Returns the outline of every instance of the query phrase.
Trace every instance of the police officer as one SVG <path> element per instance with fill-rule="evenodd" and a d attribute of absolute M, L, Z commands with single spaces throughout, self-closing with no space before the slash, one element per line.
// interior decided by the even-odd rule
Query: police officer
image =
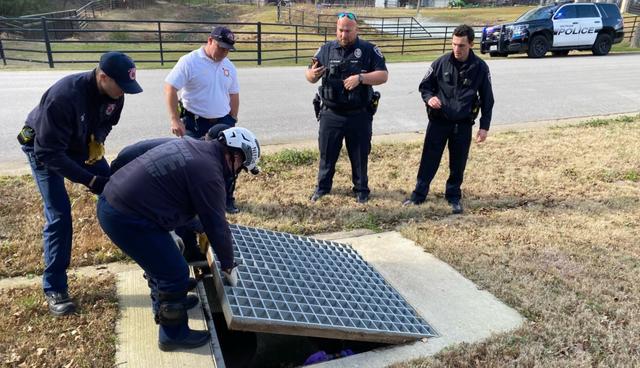
<path fill-rule="evenodd" d="M 444 55 L 433 62 L 419 86 L 419 90 L 426 105 L 429 121 L 427 129 L 415 188 L 410 197 L 402 204 L 407 205 L 417 205 L 424 202 L 428 193 L 430 184 L 438 169 L 445 145 L 448 145 L 450 174 L 446 184 L 445 197 L 451 206 L 453 214 L 463 213 L 461 201 L 461 185 L 471 143 L 472 127 L 481 108 L 480 128 L 477 133 L 476 142 L 480 143 L 486 140 L 491 119 L 494 101 L 489 68 L 486 63 L 475 55 L 472 50 L 474 37 L 474 30 L 469 25 L 459 25 L 453 32 L 452 45 L 453 51 L 449 54 Z"/>
<path fill-rule="evenodd" d="M 311 197 L 312 202 L 331 192 L 335 168 L 344 138 L 351 163 L 353 188 L 358 203 L 366 203 L 369 198 L 367 167 L 371 144 L 373 111 L 372 106 L 374 93 L 372 87 L 387 82 L 388 74 L 383 55 L 376 46 L 358 37 L 357 19 L 355 14 L 345 12 L 338 14 L 336 34 L 338 39 L 327 43 L 318 50 L 305 74 L 306 79 L 311 83 L 315 83 L 322 77 L 322 85 L 318 88 L 323 107 L 319 113 L 319 140 L 320 160 L 317 186 Z"/>
<path fill-rule="evenodd" d="M 132 59 L 120 52 L 108 52 L 102 56 L 96 70 L 67 76 L 57 82 L 45 92 L 38 105 L 29 114 L 18 138 L 27 157 L 35 180 L 44 202 L 44 213 L 46 221 L 43 232 L 43 240 L 45 267 L 43 274 L 43 288 L 50 312 L 57 316 L 71 314 L 77 308 L 69 296 L 66 270 L 70 263 L 72 242 L 72 224 L 70 202 L 64 183 L 64 179 L 85 185 L 92 193 L 101 193 L 109 177 L 109 166 L 104 157 L 104 141 L 114 125 L 118 123 L 124 103 L 124 94 L 138 94 L 143 91 L 136 79 L 136 68 Z"/>
<path fill-rule="evenodd" d="M 98 200 L 98 217 L 101 227 L 113 242 L 142 267 L 149 281 L 156 320 L 159 325 L 159 348 L 164 351 L 185 348 L 194 348 L 205 344 L 209 338 L 208 331 L 194 331 L 189 328 L 187 319 L 189 274 L 187 265 L 169 232 L 187 223 L 197 215 L 219 261 L 225 280 L 234 287 L 237 280 L 237 270 L 235 266 L 231 232 L 225 216 L 225 178 L 237 176 L 242 169 L 249 171 L 256 167 L 260 156 L 259 144 L 253 133 L 244 128 L 234 127 L 222 132 L 218 140 L 173 139 L 148 150 L 115 172 Z"/>
<path fill-rule="evenodd" d="M 171 132 L 179 137 L 185 135 L 195 138 L 202 138 L 216 124 L 219 131 L 236 125 L 239 108 L 239 85 L 235 66 L 228 58 L 229 51 L 234 49 L 235 37 L 232 31 L 226 27 L 220 26 L 214 28 L 209 36 L 205 45 L 181 57 L 166 78 L 164 88 L 171 124 Z M 235 189 L 235 183 L 231 182 L 227 184 L 227 193 L 226 208 L 228 213 L 235 213 L 239 211 L 235 204 L 233 193 Z M 181 100 L 178 99 L 178 91 L 181 91 Z"/>

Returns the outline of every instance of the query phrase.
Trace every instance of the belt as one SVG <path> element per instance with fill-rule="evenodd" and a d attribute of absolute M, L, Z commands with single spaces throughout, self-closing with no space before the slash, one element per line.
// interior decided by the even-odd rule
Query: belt
<path fill-rule="evenodd" d="M 191 117 L 195 120 L 202 120 L 209 123 L 213 123 L 217 122 L 220 118 L 208 118 L 202 117 L 191 112 L 185 109 L 185 115 L 187 115 Z"/>
<path fill-rule="evenodd" d="M 327 110 L 331 111 L 338 114 L 347 115 L 354 115 L 366 111 L 366 107 L 361 107 L 349 109 L 350 108 L 341 109 L 343 108 L 335 108 L 324 105 L 323 107 Z"/>

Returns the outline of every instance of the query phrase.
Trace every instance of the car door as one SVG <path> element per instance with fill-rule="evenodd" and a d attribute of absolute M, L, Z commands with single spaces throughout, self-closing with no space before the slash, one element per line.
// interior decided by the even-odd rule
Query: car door
<path fill-rule="evenodd" d="M 597 36 L 599 30 L 602 29 L 602 20 L 599 12 L 596 6 L 592 4 L 576 4 L 577 8 L 577 12 L 580 29 L 579 45 L 588 46 L 593 45 Z"/>
<path fill-rule="evenodd" d="M 555 13 L 553 17 L 553 29 L 554 33 L 553 42 L 553 47 L 563 47 L 576 45 L 580 42 L 579 24 L 577 17 L 577 10 L 576 8 L 577 4 L 568 4 L 560 7 Z"/>

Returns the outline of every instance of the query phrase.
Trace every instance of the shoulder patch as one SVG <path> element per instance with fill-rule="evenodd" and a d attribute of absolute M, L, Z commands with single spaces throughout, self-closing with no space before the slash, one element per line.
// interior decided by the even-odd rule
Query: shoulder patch
<path fill-rule="evenodd" d="M 381 51 L 378 46 L 374 46 L 373 51 L 374 49 L 374 51 L 378 56 L 382 58 L 384 57 Z"/>
<path fill-rule="evenodd" d="M 430 76 L 433 72 L 433 67 L 431 66 L 430 65 L 424 77 L 423 76 L 423 80 L 424 80 L 430 77 Z"/>

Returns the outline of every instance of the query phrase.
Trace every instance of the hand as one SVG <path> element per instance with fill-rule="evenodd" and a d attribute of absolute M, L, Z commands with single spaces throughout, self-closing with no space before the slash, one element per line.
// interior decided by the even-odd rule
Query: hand
<path fill-rule="evenodd" d="M 103 159 L 105 152 L 104 144 L 95 140 L 94 134 L 91 134 L 89 143 L 88 144 L 88 148 L 89 154 L 88 158 L 84 163 L 88 165 L 92 165 L 99 161 Z"/>
<path fill-rule="evenodd" d="M 186 129 L 184 123 L 178 118 L 172 117 L 171 120 L 171 132 L 178 137 L 181 137 L 185 135 Z"/>
<path fill-rule="evenodd" d="M 105 186 L 109 179 L 108 177 L 100 176 L 94 176 L 94 177 L 89 184 L 89 190 L 93 193 L 98 195 L 102 194 L 103 191 Z"/>
<path fill-rule="evenodd" d="M 356 88 L 360 83 L 359 78 L 360 78 L 358 74 L 347 77 L 343 82 L 345 89 L 346 89 L 350 91 Z"/>
<path fill-rule="evenodd" d="M 314 81 L 316 81 L 321 78 L 325 70 L 325 67 L 320 65 L 318 60 L 315 60 L 310 69 L 309 70 L 311 74 Z"/>
<path fill-rule="evenodd" d="M 229 285 L 233 287 L 237 286 L 238 276 L 237 266 L 234 266 L 234 267 L 230 269 L 222 270 L 223 278 L 224 276 L 224 281 Z"/>
<path fill-rule="evenodd" d="M 484 129 L 479 129 L 477 133 L 476 141 L 477 143 L 481 143 L 485 141 L 487 137 L 488 133 L 488 131 Z"/>
<path fill-rule="evenodd" d="M 442 106 L 440 99 L 436 96 L 434 96 L 429 99 L 427 103 L 428 106 L 435 109 L 440 109 Z"/>

